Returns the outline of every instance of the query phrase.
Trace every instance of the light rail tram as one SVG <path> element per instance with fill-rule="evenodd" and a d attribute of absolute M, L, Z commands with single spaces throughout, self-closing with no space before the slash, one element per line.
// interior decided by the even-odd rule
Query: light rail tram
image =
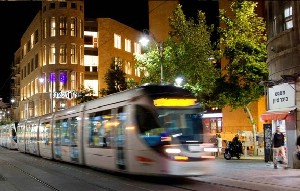
<path fill-rule="evenodd" d="M 17 125 L 2 125 L 0 129 L 0 145 L 8 148 L 7 137 L 11 136 L 10 130 L 15 128 L 17 147 L 18 151 L 49 159 L 78 164 L 100 169 L 137 175 L 164 176 L 180 176 L 184 177 L 201 175 L 209 173 L 210 161 L 214 160 L 217 149 L 211 140 L 209 134 L 205 134 L 200 108 L 195 97 L 187 90 L 171 85 L 164 85 L 146 84 L 141 86 L 106 96 L 49 114 L 20 121 Z"/>

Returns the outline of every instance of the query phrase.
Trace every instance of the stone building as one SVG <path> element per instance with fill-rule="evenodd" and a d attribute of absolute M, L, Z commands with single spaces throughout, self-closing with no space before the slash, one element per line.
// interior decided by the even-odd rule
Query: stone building
<path fill-rule="evenodd" d="M 17 101 L 14 105 L 14 118 L 17 120 L 38 116 L 72 106 L 76 104 L 75 97 L 82 86 L 86 88 L 90 87 L 95 91 L 95 95 L 99 96 L 98 91 L 107 86 L 104 82 L 104 76 L 111 63 L 121 64 L 123 69 L 126 73 L 126 77 L 139 81 L 140 75 L 139 71 L 134 69 L 134 54 L 141 54 L 141 48 L 139 42 L 142 32 L 136 30 L 112 19 L 108 18 L 100 18 L 92 20 L 85 20 L 84 15 L 84 0 L 67 1 L 42 1 L 41 8 L 21 38 L 20 48 L 15 52 L 14 61 L 12 68 L 12 77 L 13 81 L 11 95 Z"/>

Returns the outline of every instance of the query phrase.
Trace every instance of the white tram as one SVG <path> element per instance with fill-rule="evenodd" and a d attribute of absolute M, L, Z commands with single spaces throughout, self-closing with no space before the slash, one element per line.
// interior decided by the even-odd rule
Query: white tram
<path fill-rule="evenodd" d="M 84 103 L 46 115 L 19 122 L 17 130 L 18 148 L 20 152 L 28 153 L 42 157 L 103 169 L 131 174 L 158 176 L 195 176 L 209 173 L 209 161 L 214 160 L 216 149 L 214 143 L 210 143 L 210 138 L 203 134 L 202 116 L 196 100 L 188 91 L 181 88 L 169 85 L 144 85 L 138 87 Z"/>
<path fill-rule="evenodd" d="M 16 150 L 17 149 L 18 149 L 17 141 L 16 130 L 16 125 L 15 123 L 11 123 L 9 124 L 1 125 L 0 128 L 0 146 L 10 149 Z"/>

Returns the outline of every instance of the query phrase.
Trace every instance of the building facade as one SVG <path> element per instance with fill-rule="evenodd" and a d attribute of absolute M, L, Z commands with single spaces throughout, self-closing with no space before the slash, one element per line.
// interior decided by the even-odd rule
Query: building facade
<path fill-rule="evenodd" d="M 282 131 L 286 136 L 286 141 L 288 161 L 290 166 L 294 166 L 293 152 L 296 150 L 296 138 L 300 133 L 299 124 L 299 112 L 297 109 L 300 103 L 299 100 L 300 95 L 299 90 L 300 62 L 299 64 L 300 55 L 299 50 L 300 43 L 299 32 L 300 32 L 299 25 L 300 14 L 299 9 L 300 5 L 300 1 L 265 1 L 268 40 L 267 45 L 268 58 L 267 61 L 269 72 L 269 81 L 264 82 L 267 92 L 267 112 L 261 115 L 261 119 L 271 126 L 274 133 L 275 129 L 275 126 L 280 126 Z"/>
<path fill-rule="evenodd" d="M 14 105 L 14 119 L 20 120 L 53 112 L 77 104 L 75 98 L 82 87 L 86 88 L 90 87 L 95 91 L 95 96 L 99 96 L 98 92 L 103 88 L 107 88 L 103 78 L 111 63 L 120 64 L 126 73 L 126 77 L 134 80 L 139 81 L 141 73 L 134 68 L 134 54 L 141 54 L 141 47 L 138 41 L 142 33 L 114 20 L 107 18 L 101 18 L 85 21 L 84 16 L 84 0 L 80 1 L 43 1 L 41 9 L 37 14 L 21 38 L 20 48 L 15 52 L 14 61 L 12 68 L 12 79 L 13 79 L 11 96 L 17 101 Z"/>

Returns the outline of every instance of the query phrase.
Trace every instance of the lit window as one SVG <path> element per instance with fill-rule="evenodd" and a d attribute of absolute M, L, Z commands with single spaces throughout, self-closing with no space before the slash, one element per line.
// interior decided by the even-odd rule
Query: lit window
<path fill-rule="evenodd" d="M 120 49 L 121 49 L 121 36 L 116 34 L 114 34 L 114 47 Z"/>
<path fill-rule="evenodd" d="M 60 34 L 61 36 L 66 35 L 67 35 L 67 17 L 65 16 L 61 16 L 59 19 L 60 27 L 59 28 Z"/>
<path fill-rule="evenodd" d="M 46 47 L 47 46 L 43 46 L 43 66 L 47 65 L 46 64 L 46 50 L 47 52 Z"/>
<path fill-rule="evenodd" d="M 293 28 L 293 24 L 292 15 L 293 17 L 292 11 L 292 7 L 290 3 L 289 1 L 285 6 L 284 11 L 284 18 L 285 26 L 284 24 L 285 30 L 292 28 Z"/>
<path fill-rule="evenodd" d="M 55 64 L 55 44 L 51 44 L 50 47 L 49 62 L 49 64 Z"/>
<path fill-rule="evenodd" d="M 71 46 L 71 62 L 72 64 L 76 64 L 76 46 L 77 45 L 73 44 Z"/>
<path fill-rule="evenodd" d="M 50 22 L 51 26 L 51 29 L 50 36 L 53 37 L 56 35 L 56 28 L 55 17 L 52 17 Z"/>
<path fill-rule="evenodd" d="M 131 75 L 132 73 L 131 63 L 130 62 L 126 62 L 125 67 L 125 72 L 126 74 Z"/>
<path fill-rule="evenodd" d="M 125 51 L 130 52 L 131 52 L 131 40 L 127 39 L 125 39 Z"/>
<path fill-rule="evenodd" d="M 44 24 L 43 29 L 44 29 L 43 34 L 43 38 L 46 38 L 47 36 L 47 21 L 45 18 L 44 21 L 43 26 Z"/>
<path fill-rule="evenodd" d="M 76 29 L 77 31 L 77 19 L 75 17 L 71 17 L 71 36 L 76 36 L 77 32 Z"/>
<path fill-rule="evenodd" d="M 66 62 L 66 44 L 62 44 L 60 45 L 59 60 L 61 64 L 65 64 Z"/>

